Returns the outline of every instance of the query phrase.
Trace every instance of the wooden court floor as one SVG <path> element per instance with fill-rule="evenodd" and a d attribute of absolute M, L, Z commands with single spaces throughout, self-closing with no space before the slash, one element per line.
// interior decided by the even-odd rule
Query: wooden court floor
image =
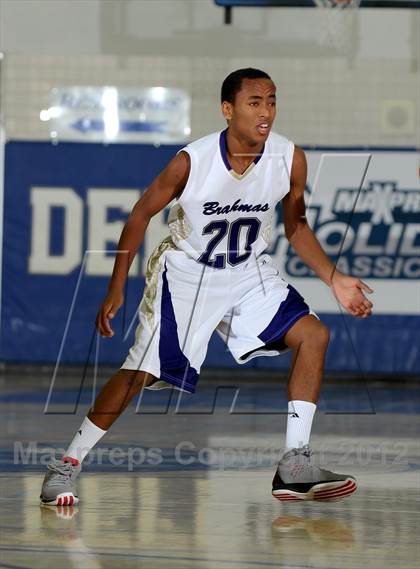
<path fill-rule="evenodd" d="M 8 375 L 0 379 L 1 442 L 0 450 L 1 520 L 0 568 L 43 568 L 47 567 L 84 568 L 243 568 L 280 567 L 290 569 L 346 569 L 350 568 L 413 569 L 420 567 L 420 528 L 419 391 L 416 384 L 381 382 L 329 382 L 324 388 L 313 431 L 312 445 L 318 459 L 337 471 L 357 476 L 360 488 L 355 495 L 340 502 L 281 504 L 270 495 L 271 481 L 284 441 L 286 399 L 284 381 L 248 381 L 243 385 L 231 370 L 223 387 L 215 398 L 214 381 L 209 377 L 200 385 L 197 395 L 181 402 L 167 391 L 145 396 L 136 411 L 133 404 L 111 429 L 84 466 L 79 485 L 80 504 L 74 507 L 52 508 L 39 506 L 38 497 L 46 462 L 53 451 L 65 446 L 88 409 L 91 394 L 86 392 L 75 410 L 76 387 L 71 376 L 56 391 L 50 413 L 43 413 L 48 386 L 48 376 L 16 377 Z"/>

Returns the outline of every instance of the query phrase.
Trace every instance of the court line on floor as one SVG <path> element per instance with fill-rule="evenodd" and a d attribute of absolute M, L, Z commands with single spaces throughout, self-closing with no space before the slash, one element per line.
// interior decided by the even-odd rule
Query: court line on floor
<path fill-rule="evenodd" d="M 166 555 L 111 552 L 95 551 L 90 548 L 89 556 L 95 557 L 113 557 L 129 559 L 157 559 L 176 561 L 184 561 L 203 562 L 220 563 L 244 566 L 266 566 L 291 569 L 325 569 L 325 566 L 305 565 L 293 565 L 289 563 L 283 565 L 278 562 L 250 560 L 233 560 L 217 558 L 203 557 L 182 557 Z M 0 551 L 6 551 L 28 553 L 58 554 L 63 555 L 63 549 L 58 550 L 45 548 L 39 549 L 31 547 L 13 547 L 1 546 Z M 72 549 L 72 553 L 79 554 L 86 554 L 86 551 L 80 551 Z M 418 569 L 414 567 L 406 567 L 403 569 Z M 337 567 L 329 567 L 329 569 L 341 569 Z"/>
<path fill-rule="evenodd" d="M 181 557 L 165 555 L 125 553 L 113 552 L 96 552 L 91 549 L 89 555 L 93 557 L 112 557 L 142 559 L 157 559 L 177 561 L 199 561 L 217 563 L 222 563 L 234 565 L 247 565 L 268 566 L 289 569 L 325 569 L 325 566 L 305 565 L 292 565 L 289 563 L 282 565 L 277 562 L 249 560 L 233 560 L 216 558 L 202 557 Z M 63 550 L 27 548 L 16 548 L 0 547 L 0 550 L 34 553 L 39 552 L 57 554 L 62 554 Z M 86 554 L 86 551 L 82 551 L 72 550 L 73 553 L 82 553 Z M 406 567 L 403 569 L 418 569 L 414 567 Z M 329 567 L 329 569 L 341 569 L 337 567 Z"/>
<path fill-rule="evenodd" d="M 6 564 L 2 562 L 0 564 L 0 568 L 9 569 L 33 569 L 29 566 Z"/>

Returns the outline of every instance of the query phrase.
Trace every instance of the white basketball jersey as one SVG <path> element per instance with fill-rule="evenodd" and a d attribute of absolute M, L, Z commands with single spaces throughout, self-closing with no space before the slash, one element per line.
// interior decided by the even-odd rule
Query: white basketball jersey
<path fill-rule="evenodd" d="M 225 131 L 213 133 L 189 144 L 183 150 L 189 154 L 191 166 L 188 181 L 181 195 L 176 200 L 170 211 L 168 223 L 172 239 L 176 246 L 198 261 L 214 268 L 233 268 L 244 262 L 252 255 L 258 256 L 268 247 L 276 204 L 290 191 L 290 174 L 294 149 L 293 143 L 277 133 L 270 133 L 262 151 L 241 176 L 233 171 L 229 163 L 227 155 Z"/>

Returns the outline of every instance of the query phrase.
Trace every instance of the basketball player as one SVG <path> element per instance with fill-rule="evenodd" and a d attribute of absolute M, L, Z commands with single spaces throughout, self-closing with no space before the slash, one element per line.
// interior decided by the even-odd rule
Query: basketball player
<path fill-rule="evenodd" d="M 123 293 L 129 267 L 143 239 L 150 219 L 174 200 L 168 221 L 170 234 L 152 252 L 147 265 L 145 290 L 139 309 L 139 323 L 135 342 L 121 368 L 104 386 L 62 459 L 51 461 L 42 487 L 41 502 L 55 506 L 78 503 L 75 481 L 87 453 L 103 436 L 132 399 L 144 388 L 174 387 L 189 393 L 194 393 L 210 337 L 216 329 L 239 365 L 257 356 L 273 356 L 292 349 L 293 358 L 288 387 L 289 400 L 285 452 L 279 463 L 273 482 L 273 495 L 282 500 L 338 499 L 356 491 L 356 480 L 351 476 L 337 474 L 314 465 L 308 443 L 323 373 L 324 360 L 329 338 L 328 330 L 312 311 L 298 292 L 284 281 L 265 251 L 276 205 L 282 201 L 286 237 L 298 255 L 320 278 L 350 314 L 364 318 L 370 315 L 372 304 L 364 295 L 370 288 L 358 279 L 340 273 L 323 251 L 305 217 L 304 190 L 308 171 L 304 152 L 284 137 L 271 131 L 276 112 L 276 86 L 265 72 L 250 68 L 234 71 L 223 82 L 221 94 L 222 111 L 228 125 L 226 130 L 208 135 L 184 147 L 157 177 L 135 205 L 121 235 L 108 293 L 97 315 L 96 326 L 102 337 L 113 337 L 110 322 L 124 302 Z"/>

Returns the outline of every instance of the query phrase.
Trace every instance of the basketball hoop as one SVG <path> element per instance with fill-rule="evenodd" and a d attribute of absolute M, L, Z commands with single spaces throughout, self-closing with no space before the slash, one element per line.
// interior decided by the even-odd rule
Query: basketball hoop
<path fill-rule="evenodd" d="M 354 19 L 361 0 L 314 0 L 315 4 L 322 9 L 324 22 L 323 23 L 319 43 L 326 46 L 335 47 L 338 51 L 348 53 L 353 42 L 352 32 L 354 28 Z"/>

